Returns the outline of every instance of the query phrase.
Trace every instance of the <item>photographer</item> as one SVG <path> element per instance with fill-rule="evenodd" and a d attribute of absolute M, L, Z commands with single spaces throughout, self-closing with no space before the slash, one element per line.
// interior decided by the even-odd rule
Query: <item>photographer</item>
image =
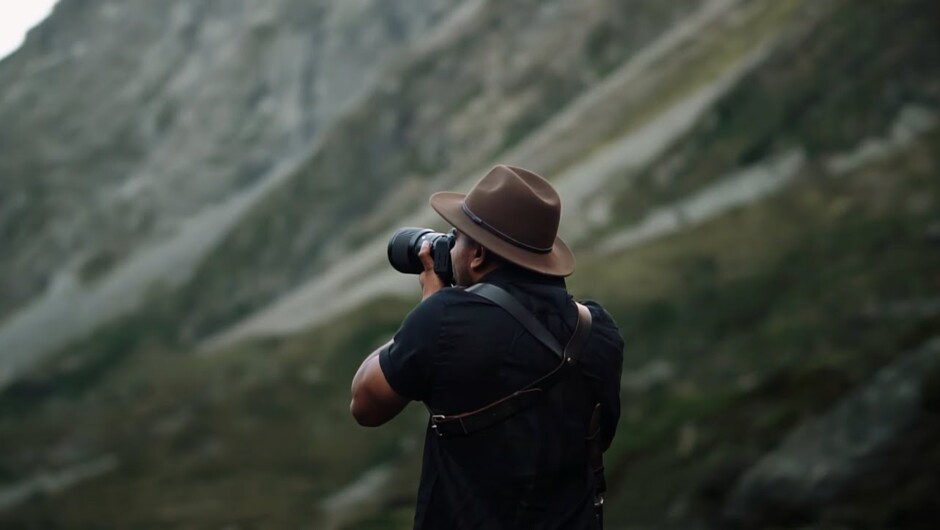
<path fill-rule="evenodd" d="M 610 315 L 594 302 L 575 303 L 566 290 L 565 277 L 574 272 L 574 255 L 557 235 L 561 208 L 558 194 L 545 179 L 523 168 L 499 165 L 486 174 L 467 195 L 442 191 L 431 196 L 430 204 L 454 229 L 451 234 L 433 234 L 429 230 L 403 229 L 390 241 L 389 258 L 398 270 L 419 273 L 424 299 L 406 318 L 392 340 L 367 357 L 353 379 L 351 413 L 361 425 L 379 426 L 398 414 L 410 400 L 422 401 L 430 412 L 414 525 L 416 529 L 507 528 L 600 529 L 604 484 L 600 456 L 613 439 L 620 412 L 619 395 L 623 342 Z M 456 287 L 449 287 L 451 270 Z"/>

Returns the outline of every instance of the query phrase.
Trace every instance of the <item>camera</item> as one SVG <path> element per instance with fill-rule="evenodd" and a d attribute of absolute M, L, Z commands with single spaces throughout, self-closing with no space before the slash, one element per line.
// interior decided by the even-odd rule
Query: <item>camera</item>
<path fill-rule="evenodd" d="M 454 285 L 454 280 L 450 252 L 455 240 L 455 229 L 450 230 L 447 234 L 436 232 L 428 228 L 410 227 L 404 227 L 395 231 L 389 240 L 387 252 L 389 261 L 393 268 L 400 272 L 408 274 L 418 274 L 425 270 L 419 259 L 418 254 L 424 241 L 428 241 L 430 246 L 430 253 L 434 263 L 433 268 L 434 272 L 441 278 L 445 285 Z"/>

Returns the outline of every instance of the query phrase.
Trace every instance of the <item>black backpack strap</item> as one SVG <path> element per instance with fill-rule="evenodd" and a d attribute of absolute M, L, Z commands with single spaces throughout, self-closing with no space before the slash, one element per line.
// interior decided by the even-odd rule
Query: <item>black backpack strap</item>
<path fill-rule="evenodd" d="M 559 346 L 557 353 L 562 360 L 551 372 L 531 383 L 524 388 L 474 411 L 452 415 L 431 414 L 431 426 L 438 436 L 448 436 L 467 435 L 494 425 L 540 401 L 545 394 L 569 373 L 572 365 L 576 364 L 581 351 L 586 344 L 592 325 L 592 318 L 587 307 L 577 303 L 578 320 L 573 334 L 563 351 Z M 543 325 L 510 294 L 498 287 L 487 284 L 476 284 L 487 285 L 495 289 L 486 289 L 487 294 L 497 293 L 494 298 L 485 297 L 504 308 L 520 321 L 527 330 L 538 338 L 532 329 L 540 329 L 557 344 L 557 341 Z M 507 299 L 511 301 L 512 311 L 501 303 Z M 524 320 L 535 323 L 527 326 Z M 480 294 L 479 289 L 471 291 Z M 523 317 L 518 318 L 517 313 Z"/>

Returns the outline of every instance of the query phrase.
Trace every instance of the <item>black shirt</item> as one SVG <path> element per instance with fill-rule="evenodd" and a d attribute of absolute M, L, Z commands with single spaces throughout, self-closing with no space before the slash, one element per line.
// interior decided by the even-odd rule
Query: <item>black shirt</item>
<path fill-rule="evenodd" d="M 593 403 L 602 403 L 601 425 L 605 448 L 613 437 L 620 412 L 619 395 L 623 343 L 613 319 L 597 303 L 586 301 L 594 321 L 588 344 L 581 354 L 578 372 L 557 384 L 542 402 L 491 427 L 464 437 L 439 438 L 428 426 L 414 525 L 415 529 L 556 529 L 593 529 L 593 480 L 587 457 L 585 438 Z M 380 365 L 391 387 L 402 396 L 423 402 L 436 414 L 456 414 L 474 410 L 506 396 L 550 372 L 558 365 L 558 357 L 529 334 L 505 309 L 461 288 L 444 288 L 422 302 L 405 319 L 391 346 L 380 353 Z M 568 342 L 577 320 L 577 311 L 562 279 L 504 267 L 489 273 L 482 281 L 503 287 L 536 316 L 563 345 Z"/>

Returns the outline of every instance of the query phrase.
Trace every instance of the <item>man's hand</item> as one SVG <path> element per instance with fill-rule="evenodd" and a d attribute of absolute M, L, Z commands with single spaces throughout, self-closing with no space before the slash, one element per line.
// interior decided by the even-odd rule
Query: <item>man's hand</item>
<path fill-rule="evenodd" d="M 423 242 L 420 250 L 418 256 L 424 268 L 418 277 L 422 290 L 422 300 L 426 299 L 445 286 L 442 280 L 433 270 L 433 259 L 430 253 L 430 244 L 427 241 Z"/>

